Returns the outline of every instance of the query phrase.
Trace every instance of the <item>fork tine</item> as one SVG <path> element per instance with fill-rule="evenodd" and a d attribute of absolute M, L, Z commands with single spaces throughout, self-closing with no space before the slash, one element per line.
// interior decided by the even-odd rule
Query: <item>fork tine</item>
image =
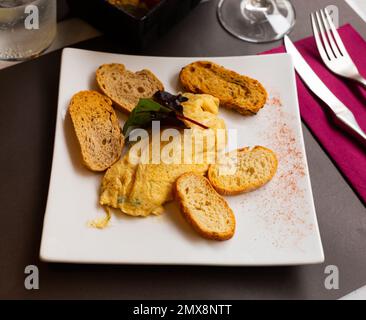
<path fill-rule="evenodd" d="M 326 16 L 325 18 L 324 10 L 320 10 L 320 13 L 324 27 L 325 28 L 329 43 L 334 54 L 337 58 L 341 56 L 341 54 L 338 48 L 333 39 L 333 36 L 332 36 L 329 24 L 329 20 L 328 22 Z"/>
<path fill-rule="evenodd" d="M 321 36 L 323 44 L 324 44 L 324 48 L 326 52 L 329 59 L 330 60 L 335 57 L 333 52 L 329 45 L 328 40 L 325 34 L 323 25 L 318 11 L 315 13 L 317 20 L 320 31 Z"/>
<path fill-rule="evenodd" d="M 333 35 L 338 47 L 340 52 L 343 56 L 348 53 L 343 43 L 342 39 L 341 39 L 337 30 L 334 25 L 327 9 L 325 7 L 324 11 L 329 25 L 332 31 Z"/>
<path fill-rule="evenodd" d="M 325 51 L 322 43 L 320 37 L 319 33 L 318 28 L 316 25 L 316 23 L 315 18 L 313 13 L 311 13 L 311 19 L 313 31 L 314 35 L 318 50 L 323 60 L 324 61 L 328 61 L 329 59 Z"/>

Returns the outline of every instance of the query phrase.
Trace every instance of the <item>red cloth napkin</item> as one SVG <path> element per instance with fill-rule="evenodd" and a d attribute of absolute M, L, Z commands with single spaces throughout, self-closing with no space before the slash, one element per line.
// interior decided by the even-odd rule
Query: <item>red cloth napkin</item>
<path fill-rule="evenodd" d="M 365 204 L 366 202 L 366 147 L 356 140 L 352 139 L 348 134 L 337 127 L 329 117 L 329 112 L 325 112 L 326 106 L 308 90 L 297 74 L 297 85 L 301 116 L 303 120 L 346 178 Z M 340 78 L 329 71 L 323 63 L 319 55 L 314 38 L 310 37 L 294 43 L 298 50 L 313 69 L 328 87 L 354 114 L 361 128 L 366 132 L 366 90 L 357 84 L 349 80 Z M 366 77 L 366 42 L 354 29 L 351 25 L 348 24 L 343 26 L 338 30 L 347 50 L 361 73 Z M 284 46 L 262 53 L 267 54 L 285 52 Z"/>

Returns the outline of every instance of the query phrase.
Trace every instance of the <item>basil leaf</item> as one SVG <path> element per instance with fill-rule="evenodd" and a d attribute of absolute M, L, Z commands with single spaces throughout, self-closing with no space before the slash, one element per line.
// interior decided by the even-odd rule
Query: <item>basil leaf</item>
<path fill-rule="evenodd" d="M 172 115 L 172 110 L 150 99 L 140 99 L 137 105 L 133 110 L 130 115 L 123 127 L 123 133 L 126 138 L 134 128 L 145 127 L 153 121 L 156 121 L 165 119 Z"/>

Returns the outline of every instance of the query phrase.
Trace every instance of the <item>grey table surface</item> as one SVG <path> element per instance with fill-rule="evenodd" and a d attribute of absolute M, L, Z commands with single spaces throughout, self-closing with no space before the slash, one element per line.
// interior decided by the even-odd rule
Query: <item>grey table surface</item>
<path fill-rule="evenodd" d="M 45 207 L 50 169 L 51 157 L 41 161 L 41 154 L 52 153 L 54 122 L 55 106 L 50 106 L 46 109 L 37 108 L 37 116 L 27 106 L 27 95 L 32 96 L 32 90 L 42 84 L 46 86 L 44 96 L 31 99 L 42 107 L 47 101 L 47 97 L 57 96 L 57 80 L 51 70 L 59 62 L 60 54 L 54 53 L 30 62 L 8 68 L 0 72 L 0 87 L 2 91 L 2 101 L 0 105 L 0 157 L 1 171 L 0 200 L 2 204 L 0 230 L 0 298 L 14 298 L 47 299 L 51 298 L 150 299 L 197 299 L 333 299 L 338 298 L 366 284 L 366 208 L 304 125 L 303 130 L 316 208 L 326 259 L 322 265 L 290 267 L 223 268 L 219 267 L 135 266 L 71 265 L 41 263 L 38 258 L 41 225 Z M 222 56 L 255 54 L 280 45 L 280 42 L 260 45 L 249 44 L 233 38 L 222 29 L 216 18 L 216 0 L 201 4 L 185 19 L 178 24 L 156 43 L 142 53 L 148 55 L 175 56 Z M 337 5 L 340 12 L 340 24 L 351 23 L 366 40 L 366 25 L 343 0 L 311 0 L 307 1 L 293 0 L 297 15 L 297 23 L 291 35 L 293 41 L 312 34 L 308 17 L 310 12 L 330 4 Z M 24 287 L 24 267 L 32 263 L 40 268 L 40 290 L 27 291 Z M 340 273 L 340 286 L 338 290 L 327 290 L 324 285 L 326 265 L 336 265 Z M 77 47 L 126 53 L 126 49 L 101 38 Z M 12 91 L 9 82 L 12 77 L 22 76 L 18 81 L 21 94 Z"/>

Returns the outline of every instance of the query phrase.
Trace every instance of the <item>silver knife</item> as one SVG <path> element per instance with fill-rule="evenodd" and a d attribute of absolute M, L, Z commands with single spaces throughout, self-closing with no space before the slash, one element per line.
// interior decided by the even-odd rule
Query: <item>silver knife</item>
<path fill-rule="evenodd" d="M 285 36 L 284 40 L 286 51 L 291 55 L 296 70 L 299 75 L 310 90 L 324 102 L 325 102 L 334 113 L 337 118 L 347 127 L 359 136 L 366 143 L 366 133 L 361 129 L 356 120 L 352 112 L 333 94 L 306 62 L 288 36 Z"/>

